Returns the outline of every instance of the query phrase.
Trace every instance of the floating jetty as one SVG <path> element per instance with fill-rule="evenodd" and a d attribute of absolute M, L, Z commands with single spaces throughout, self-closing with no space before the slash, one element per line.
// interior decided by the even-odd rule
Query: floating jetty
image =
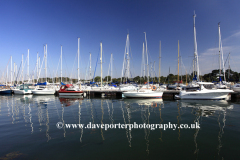
<path fill-rule="evenodd" d="M 123 93 L 122 91 L 110 90 L 91 90 L 87 91 L 84 91 L 84 95 L 88 97 L 93 98 L 95 97 L 96 98 L 106 97 L 111 98 L 122 99 L 122 95 Z M 163 91 L 163 94 L 162 99 L 165 100 L 173 100 L 175 99 L 175 95 L 179 95 L 180 91 L 176 90 L 165 90 L 167 91 Z M 228 100 L 235 101 L 239 101 L 240 99 L 240 92 L 234 92 L 230 94 L 230 99 Z"/>
<path fill-rule="evenodd" d="M 178 90 L 167 90 L 163 92 L 162 100 L 163 99 L 164 100 L 174 100 L 175 99 L 175 95 L 179 95 L 180 91 Z"/>
<path fill-rule="evenodd" d="M 87 96 L 91 98 L 97 97 L 95 98 L 104 97 L 110 97 L 108 98 L 112 97 L 110 98 L 122 99 L 122 91 L 114 90 L 87 90 L 89 91 L 84 91 L 84 96 Z"/>
<path fill-rule="evenodd" d="M 86 96 L 92 98 L 96 97 L 97 98 L 102 97 L 106 97 L 113 98 L 122 99 L 122 95 L 123 93 L 122 91 L 118 91 L 114 90 L 115 91 L 109 90 L 91 90 L 87 91 L 84 91 L 84 96 Z M 180 91 L 171 90 L 169 91 L 164 91 L 163 94 L 162 99 L 167 100 L 174 100 L 174 98 L 176 94 L 178 95 Z"/>
<path fill-rule="evenodd" d="M 235 92 L 231 93 L 231 101 L 234 101 L 232 102 L 236 101 L 240 101 L 240 92 Z"/>

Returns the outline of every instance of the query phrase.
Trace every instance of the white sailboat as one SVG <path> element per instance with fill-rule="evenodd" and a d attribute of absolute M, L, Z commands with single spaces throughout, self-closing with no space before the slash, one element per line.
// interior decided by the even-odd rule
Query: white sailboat
<path fill-rule="evenodd" d="M 24 83 L 18 87 L 14 89 L 13 90 L 14 94 L 21 94 L 23 95 L 28 94 L 32 94 L 32 89 L 33 91 L 32 86 L 33 85 L 29 83 L 30 78 L 29 73 L 29 48 L 28 50 L 28 54 L 27 59 L 28 57 L 27 61 L 28 59 L 28 65 L 27 76 L 28 80 L 27 83 Z M 24 82 L 23 79 L 23 64 L 22 67 L 22 82 Z M 22 57 L 22 65 L 23 63 L 23 55 Z"/>
<path fill-rule="evenodd" d="M 182 90 L 179 95 L 175 95 L 175 98 L 180 99 L 190 99 L 201 100 L 205 99 L 214 100 L 227 99 L 228 94 L 234 91 L 227 89 L 224 90 L 220 89 L 207 89 L 203 86 L 206 85 L 213 85 L 213 83 L 207 82 L 196 82 L 196 84 L 194 84 L 199 86 L 199 88 L 195 90 Z M 194 45 L 195 51 L 195 57 L 197 64 L 196 64 L 198 69 L 197 76 L 197 80 L 199 80 L 199 71 L 198 56 L 196 48 L 197 48 L 196 37 L 195 22 L 195 18 L 196 16 L 194 12 L 194 35 L 195 47 Z"/>
<path fill-rule="evenodd" d="M 147 66 L 147 72 L 148 82 L 146 87 L 142 87 L 142 88 L 136 91 L 132 91 L 126 92 L 123 93 L 124 97 L 129 98 L 162 98 L 162 96 L 163 92 L 161 91 L 156 91 L 157 88 L 153 86 L 149 86 L 149 71 L 148 58 L 147 45 L 146 32 L 144 32 L 145 34 L 146 51 L 145 54 L 146 54 Z"/>
<path fill-rule="evenodd" d="M 40 85 L 33 90 L 32 91 L 33 94 L 36 95 L 51 95 L 55 94 L 56 90 L 55 86 L 49 86 L 47 83 L 47 43 L 46 45 L 46 51 L 45 49 L 45 45 L 44 48 L 44 53 L 45 65 L 45 69 L 46 83 L 45 85 L 41 85 L 40 87 Z M 41 74 L 37 75 L 40 76 L 40 75 Z"/>
<path fill-rule="evenodd" d="M 218 23 L 219 37 L 219 82 L 220 83 L 216 84 L 216 88 L 221 89 L 226 89 L 227 87 L 223 82 L 221 78 L 222 75 L 221 70 L 222 69 L 223 69 L 223 75 L 225 84 L 226 82 L 225 73 L 225 69 L 224 65 L 223 56 L 222 44 L 221 37 L 220 26 L 220 22 Z M 221 67 L 222 65 L 222 68 Z"/>
<path fill-rule="evenodd" d="M 127 34 L 126 43 L 124 57 L 122 71 L 121 82 L 123 81 L 122 78 L 123 77 L 124 77 L 126 82 L 127 82 L 130 77 L 130 54 L 129 56 L 130 49 L 130 45 L 129 34 Z M 138 86 L 134 85 L 130 83 L 126 83 L 128 84 L 122 84 L 119 86 L 119 90 L 124 92 L 128 91 L 132 91 L 136 90 L 135 91 L 139 89 Z"/>

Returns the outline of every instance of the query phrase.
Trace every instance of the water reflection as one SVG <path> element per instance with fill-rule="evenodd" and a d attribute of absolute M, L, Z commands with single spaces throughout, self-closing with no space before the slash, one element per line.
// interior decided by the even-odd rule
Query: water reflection
<path fill-rule="evenodd" d="M 127 104 L 135 104 L 133 103 L 140 105 L 140 106 L 144 105 L 146 106 L 150 106 L 154 108 L 157 107 L 158 104 L 163 104 L 163 100 L 161 99 L 124 99 L 124 102 Z"/>
<path fill-rule="evenodd" d="M 4 123 L 0 125 L 1 129 L 5 127 L 12 131 L 5 130 L 13 137 L 17 137 L 14 132 L 17 129 L 21 131 L 21 136 L 30 142 L 34 141 L 44 144 L 48 142 L 55 147 L 64 141 L 70 147 L 80 142 L 82 151 L 90 153 L 90 147 L 96 149 L 107 149 L 111 151 L 111 145 L 118 141 L 119 146 L 113 147 L 112 151 L 123 148 L 129 153 L 137 153 L 143 156 L 143 159 L 158 159 L 150 156 L 157 155 L 157 149 L 162 148 L 161 156 L 166 154 L 167 149 L 174 145 L 178 146 L 173 149 L 174 152 L 192 152 L 190 159 L 204 157 L 202 153 L 206 153 L 208 148 L 202 144 L 210 144 L 214 146 L 213 149 L 216 153 L 215 157 L 218 156 L 221 160 L 226 152 L 222 147 L 226 147 L 226 129 L 225 125 L 229 116 L 229 110 L 235 109 L 232 104 L 225 101 L 188 101 L 184 100 L 176 101 L 162 101 L 162 99 L 125 99 L 121 100 L 107 99 L 84 99 L 81 97 L 66 97 L 23 95 L 16 95 L 12 96 L 0 96 L 0 117 Z M 79 129 L 69 129 L 64 125 L 62 129 L 56 128 L 56 122 L 61 122 L 65 124 L 85 124 L 85 126 L 90 123 L 102 125 L 107 124 L 133 124 L 133 123 L 150 125 L 157 124 L 163 125 L 169 122 L 173 124 L 190 124 L 198 122 L 202 127 L 190 130 L 176 129 L 176 131 L 170 129 L 166 130 L 161 129 L 151 130 L 151 128 L 133 129 L 126 128 L 105 130 L 104 128 Z M 21 140 L 16 138 L 10 144 L 16 147 Z M 216 141 L 207 137 L 208 130 L 210 130 Z M 4 145 L 9 143 L 6 139 L 2 144 Z M 10 149 L 4 152 L 11 153 Z M 0 135 L 0 141 L 4 137 Z M 40 138 L 36 141 L 36 137 Z M 180 139 L 180 132 L 181 134 L 181 142 Z M 163 159 L 168 159 L 164 156 Z"/>
<path fill-rule="evenodd" d="M 222 138 L 224 132 L 223 130 L 225 126 L 227 109 L 228 110 L 232 110 L 233 109 L 233 105 L 230 105 L 229 102 L 225 101 L 220 101 L 204 100 L 206 101 L 198 100 L 181 100 L 183 101 L 179 101 L 181 107 L 185 108 L 186 107 L 191 107 L 193 110 L 193 112 L 192 112 L 196 117 L 194 121 L 195 124 L 196 122 L 200 125 L 200 121 L 199 121 L 201 117 L 205 117 L 207 118 L 211 116 L 215 116 L 216 115 L 218 117 L 217 120 L 219 126 L 218 141 L 219 142 L 217 148 L 218 152 L 218 156 L 220 155 L 220 151 L 222 147 L 222 142 L 221 138 Z M 197 143 L 197 137 L 200 130 L 200 128 L 196 128 L 196 131 L 194 135 L 195 150 L 194 153 L 195 154 L 198 156 L 199 150 Z"/>
<path fill-rule="evenodd" d="M 139 105 L 141 114 L 142 124 L 150 125 L 150 118 L 151 112 L 155 112 L 154 111 L 153 109 L 159 107 L 160 119 L 160 125 L 163 121 L 163 120 L 161 116 L 161 104 L 163 104 L 163 100 L 161 99 L 124 99 L 124 103 L 128 106 L 126 107 L 128 112 L 128 113 L 132 113 L 130 109 L 131 105 L 135 104 Z M 146 150 L 148 156 L 149 154 L 149 150 L 150 140 L 149 140 L 151 128 L 144 128 L 144 137 L 146 141 Z M 130 129 L 127 133 L 126 131 L 127 137 L 128 138 L 130 145 L 129 145 L 131 148 L 131 143 L 130 143 L 132 138 L 131 134 L 131 130 Z M 129 114 L 128 115 L 128 124 L 131 124 L 130 120 L 131 118 L 130 114 Z M 160 139 L 162 142 L 162 131 L 160 128 L 161 137 L 160 135 Z M 125 119 L 124 117 L 124 121 L 126 125 Z M 128 134 L 129 131 L 129 136 Z"/>
<path fill-rule="evenodd" d="M 75 104 L 76 103 L 80 101 L 78 100 L 83 100 L 83 96 L 59 96 L 59 100 L 62 105 L 66 107 L 68 107 Z"/>

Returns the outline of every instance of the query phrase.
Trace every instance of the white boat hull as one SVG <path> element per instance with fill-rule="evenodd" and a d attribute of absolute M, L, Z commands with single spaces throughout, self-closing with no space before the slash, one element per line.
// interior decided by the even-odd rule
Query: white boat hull
<path fill-rule="evenodd" d="M 32 93 L 35 95 L 51 95 L 55 94 L 55 90 L 32 90 Z"/>
<path fill-rule="evenodd" d="M 13 90 L 14 94 L 19 94 L 23 95 L 28 94 L 32 94 L 32 90 L 26 90 L 28 91 L 24 90 Z"/>
<path fill-rule="evenodd" d="M 190 91 L 192 92 L 185 91 L 181 91 L 178 97 L 176 94 L 176 96 L 177 98 L 182 99 L 186 99 L 203 100 L 220 100 L 227 99 L 227 98 L 229 94 L 230 93 L 234 91 L 230 90 L 218 89 L 216 90 L 212 90 L 208 91 L 202 90 L 204 91 Z"/>
<path fill-rule="evenodd" d="M 143 92 L 138 91 L 134 92 L 126 92 L 122 93 L 124 94 L 124 97 L 129 98 L 162 98 L 162 96 L 163 92 L 155 91 L 147 92 Z"/>
<path fill-rule="evenodd" d="M 240 92 L 240 87 L 233 87 L 233 91 Z"/>

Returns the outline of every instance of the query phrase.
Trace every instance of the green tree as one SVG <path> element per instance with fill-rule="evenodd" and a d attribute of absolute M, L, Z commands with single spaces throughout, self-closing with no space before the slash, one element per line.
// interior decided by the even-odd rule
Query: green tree
<path fill-rule="evenodd" d="M 94 82 L 101 82 L 101 77 L 99 76 L 97 76 L 94 78 Z"/>
<path fill-rule="evenodd" d="M 110 82 L 111 80 L 111 76 L 107 76 L 102 80 Z"/>

